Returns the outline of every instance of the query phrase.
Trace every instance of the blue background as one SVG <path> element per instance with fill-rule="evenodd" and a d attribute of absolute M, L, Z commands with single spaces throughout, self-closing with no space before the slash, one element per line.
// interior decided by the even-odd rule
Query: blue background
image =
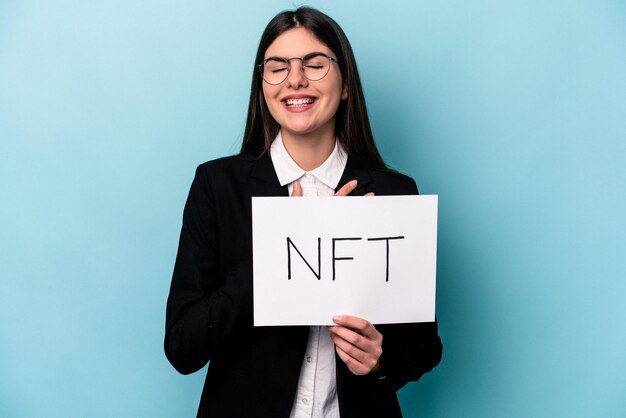
<path fill-rule="evenodd" d="M 319 1 L 311 3 L 336 18 L 349 36 L 357 57 L 377 141 L 389 165 L 416 178 L 423 193 L 440 194 L 438 310 L 445 358 L 437 370 L 399 392 L 406 417 L 626 417 L 626 163 L 626 3 L 619 0 L 455 1 Z M 163 355 L 164 312 L 185 198 L 197 163 L 238 151 L 243 129 L 255 49 L 264 25 L 277 11 L 299 5 L 289 1 L 151 1 L 5 0 L 0 2 L 0 411 L 1 417 L 194 417 L 205 373 L 178 376 Z"/>

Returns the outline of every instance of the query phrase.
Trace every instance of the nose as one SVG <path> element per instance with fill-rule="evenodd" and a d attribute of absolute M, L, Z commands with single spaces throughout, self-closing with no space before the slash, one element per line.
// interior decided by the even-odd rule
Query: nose
<path fill-rule="evenodd" d="M 290 70 L 288 74 L 286 82 L 290 87 L 295 88 L 306 87 L 308 84 L 308 80 L 304 75 L 302 68 L 302 60 L 297 58 L 293 58 L 289 60 Z"/>

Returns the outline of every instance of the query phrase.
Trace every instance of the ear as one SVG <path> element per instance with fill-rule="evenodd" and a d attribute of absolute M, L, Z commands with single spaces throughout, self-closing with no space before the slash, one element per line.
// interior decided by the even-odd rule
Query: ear
<path fill-rule="evenodd" d="M 341 100 L 345 100 L 349 97 L 347 85 L 344 83 L 341 96 Z"/>

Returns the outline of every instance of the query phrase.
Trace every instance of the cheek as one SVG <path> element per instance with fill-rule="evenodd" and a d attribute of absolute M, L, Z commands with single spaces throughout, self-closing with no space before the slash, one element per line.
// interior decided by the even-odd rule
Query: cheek
<path fill-rule="evenodd" d="M 339 106 L 340 102 L 346 98 L 347 98 L 346 91 L 341 85 L 336 85 L 338 86 L 334 86 L 334 90 L 332 94 L 333 100 L 333 106 L 337 108 Z"/>
<path fill-rule="evenodd" d="M 267 88 L 264 84 L 262 91 L 263 92 L 261 100 L 262 100 L 266 103 L 265 104 L 270 111 L 273 117 L 274 115 L 275 109 L 278 107 L 280 103 L 278 103 L 276 98 L 276 94 L 271 88 Z"/>
<path fill-rule="evenodd" d="M 268 92 L 265 86 L 266 85 L 263 85 L 262 92 L 262 100 L 269 106 L 268 100 L 266 99 L 270 96 L 268 96 Z"/>
<path fill-rule="evenodd" d="M 263 82 L 262 91 L 264 97 L 266 101 L 268 101 L 275 98 L 276 94 L 278 90 L 275 86 L 268 85 L 267 83 Z"/>
<path fill-rule="evenodd" d="M 347 88 L 343 83 L 342 79 L 340 78 L 335 79 L 333 85 L 334 91 L 334 95 L 337 101 L 345 100 L 347 97 Z"/>

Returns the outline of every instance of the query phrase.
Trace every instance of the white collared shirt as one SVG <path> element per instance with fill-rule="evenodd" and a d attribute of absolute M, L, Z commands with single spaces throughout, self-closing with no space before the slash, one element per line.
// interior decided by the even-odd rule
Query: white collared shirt
<path fill-rule="evenodd" d="M 310 330 L 309 337 L 290 418 L 340 418 L 336 386 L 335 349 L 329 332 L 326 327 L 312 326 Z M 283 143 L 280 131 L 270 148 L 272 162 L 281 186 L 288 185 L 290 196 L 293 191 L 293 182 L 298 180 L 302 187 L 303 196 L 333 196 L 347 162 L 347 155 L 340 142 L 336 141 L 334 150 L 322 165 L 311 171 L 307 172 L 297 165 L 286 149 Z M 302 221 L 306 221 L 305 213 Z"/>

